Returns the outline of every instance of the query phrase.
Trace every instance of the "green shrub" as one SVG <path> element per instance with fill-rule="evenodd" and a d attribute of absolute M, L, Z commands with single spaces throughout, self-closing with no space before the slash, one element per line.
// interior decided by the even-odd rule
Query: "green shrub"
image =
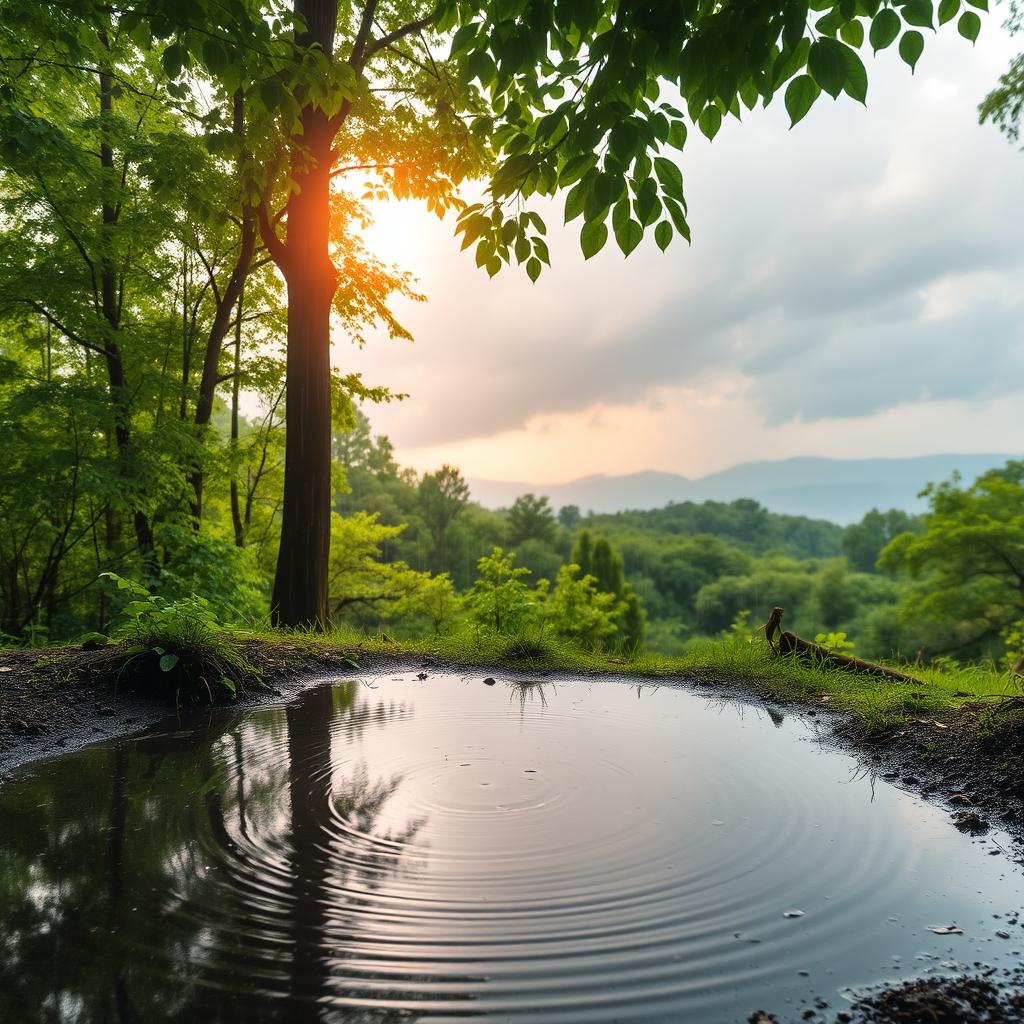
<path fill-rule="evenodd" d="M 171 601 L 150 593 L 141 585 L 112 573 L 104 573 L 105 577 L 133 598 L 120 610 L 124 620 L 107 638 L 95 633 L 82 638 L 88 646 L 105 646 L 97 665 L 99 671 L 112 674 L 115 680 L 139 683 L 155 679 L 172 686 L 178 700 L 181 696 L 214 698 L 215 689 L 222 689 L 232 696 L 245 684 L 262 685 L 259 671 L 243 654 L 241 648 L 242 633 L 221 621 L 205 599 L 192 595 Z"/>

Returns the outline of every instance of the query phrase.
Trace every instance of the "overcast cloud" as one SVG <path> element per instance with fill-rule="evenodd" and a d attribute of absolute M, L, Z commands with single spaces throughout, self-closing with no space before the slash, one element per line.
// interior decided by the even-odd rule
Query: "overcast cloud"
<path fill-rule="evenodd" d="M 462 463 L 468 474 L 548 482 L 594 472 L 649 468 L 694 472 L 718 468 L 740 457 L 777 457 L 801 453 L 873 455 L 1023 447 L 1020 434 L 1005 437 L 1007 410 L 1024 395 L 1024 158 L 991 127 L 977 125 L 977 105 L 1016 48 L 991 19 L 975 49 L 948 30 L 930 44 L 913 78 L 893 50 L 870 62 L 869 106 L 824 98 L 792 133 L 781 105 L 726 123 L 713 145 L 692 132 L 683 163 L 694 242 L 690 249 L 678 241 L 662 256 L 650 239 L 626 261 L 614 246 L 584 264 L 572 230 L 559 230 L 560 208 L 543 211 L 552 229 L 553 269 L 532 286 L 521 272 L 506 269 L 491 282 L 451 240 L 450 229 L 419 210 L 394 206 L 383 211 L 373 238 L 384 254 L 416 272 L 430 303 L 399 307 L 417 339 L 412 346 L 376 338 L 361 351 L 338 343 L 335 361 L 413 396 L 406 403 L 370 412 L 376 426 L 390 434 L 403 460 L 426 469 L 445 458 Z M 618 446 L 614 433 L 629 432 L 629 448 Z"/>

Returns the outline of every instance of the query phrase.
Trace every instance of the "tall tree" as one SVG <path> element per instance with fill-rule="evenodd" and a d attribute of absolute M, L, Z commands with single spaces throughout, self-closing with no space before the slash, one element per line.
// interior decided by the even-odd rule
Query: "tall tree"
<path fill-rule="evenodd" d="M 538 497 L 531 492 L 517 498 L 509 510 L 508 514 L 510 533 L 510 543 L 517 545 L 532 539 L 549 542 L 555 537 L 556 521 L 547 496 Z"/>
<path fill-rule="evenodd" d="M 469 487 L 457 467 L 445 464 L 437 472 L 424 474 L 419 485 L 419 500 L 423 514 L 433 532 L 436 556 L 440 565 L 447 565 L 447 538 L 450 525 L 466 506 L 469 499 Z"/>
<path fill-rule="evenodd" d="M 902 602 L 901 615 L 907 621 L 924 620 L 943 624 L 946 635 L 934 643 L 937 651 L 979 651 L 1024 619 L 1024 461 L 1011 461 L 1003 468 L 986 473 L 965 488 L 957 478 L 928 488 L 929 512 L 923 516 L 924 530 L 919 534 L 908 532 L 896 537 L 883 551 L 878 564 L 888 571 L 905 573 L 919 581 Z"/>

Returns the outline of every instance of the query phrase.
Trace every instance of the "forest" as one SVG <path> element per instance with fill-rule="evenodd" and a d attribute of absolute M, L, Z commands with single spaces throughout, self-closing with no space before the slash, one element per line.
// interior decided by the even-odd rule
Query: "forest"
<path fill-rule="evenodd" d="M 10 645 L 64 642 L 110 631 L 132 593 L 125 580 L 168 602 L 200 598 L 227 624 L 351 627 L 367 632 L 547 631 L 591 650 L 684 652 L 693 640 L 747 630 L 781 602 L 798 629 L 873 658 L 1015 660 L 1021 636 L 1024 529 L 1020 512 L 1022 465 L 1014 462 L 976 481 L 935 481 L 924 517 L 877 509 L 851 528 L 773 514 L 749 501 L 597 516 L 526 494 L 500 513 L 474 505 L 457 467 L 421 474 L 400 468 L 387 438 L 373 434 L 367 414 L 374 403 L 403 400 L 384 385 L 328 368 L 330 331 L 361 342 L 371 330 L 407 337 L 389 302 L 419 297 L 410 272 L 380 261 L 362 242 L 371 202 L 388 196 L 423 201 L 439 215 L 458 214 L 457 230 L 489 275 L 515 259 L 535 279 L 548 259 L 543 220 L 533 212 L 507 219 L 504 196 L 567 190 L 566 219 L 585 218 L 580 245 L 588 257 L 612 235 L 627 255 L 650 226 L 664 249 L 675 234 L 689 238 L 679 173 L 659 149 L 684 146 L 685 114 L 651 95 L 631 94 L 644 115 L 613 129 L 600 169 L 585 142 L 609 130 L 630 60 L 661 74 L 663 55 L 643 49 L 650 26 L 636 28 L 635 52 L 600 51 L 605 77 L 586 81 L 593 103 L 551 107 L 575 72 L 572 61 L 531 87 L 532 57 L 517 44 L 486 38 L 477 19 L 455 7 L 380 30 L 367 7 L 347 60 L 331 60 L 339 11 L 179 10 L 109 12 L 85 2 L 78 10 L 7 4 L 0 40 L 0 435 L 0 635 Z M 787 26 L 762 98 L 781 88 L 794 125 L 823 91 L 862 99 L 861 21 L 841 6 L 818 22 L 822 37 L 811 46 Z M 708 103 L 704 84 L 692 80 L 689 114 L 712 139 L 729 104 Z M 1012 68 L 985 113 L 1012 133 L 1015 115 Z M 913 69 L 925 13 L 909 4 L 899 55 Z M 946 2 L 937 15 L 971 41 L 980 27 L 975 12 Z M 870 23 L 875 51 L 894 43 L 901 19 L 886 7 Z M 462 181 L 491 175 L 492 206 L 467 205 L 458 195 Z M 423 32 L 435 17 L 442 33 L 459 24 L 445 65 Z M 727 83 L 748 107 L 759 97 L 739 80 Z M 501 120 L 483 114 L 489 97 L 500 96 Z M 543 148 L 572 129 L 573 146 Z"/>

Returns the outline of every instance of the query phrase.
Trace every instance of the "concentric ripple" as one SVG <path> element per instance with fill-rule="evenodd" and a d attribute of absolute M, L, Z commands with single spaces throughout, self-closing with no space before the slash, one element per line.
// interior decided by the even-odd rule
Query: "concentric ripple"
<path fill-rule="evenodd" d="M 190 729 L 91 749 L 27 772 L 0 792 L 0 872 L 8 967 L 0 968 L 0 994 L 24 1020 L 350 1021 L 487 1016 L 545 1021 L 741 1021 L 759 1004 L 794 1013 L 814 994 L 926 969 L 935 960 L 1018 957 L 1024 936 L 993 945 L 994 913 L 1021 905 L 1021 879 L 1010 868 L 952 830 L 939 813 L 853 772 L 851 760 L 821 748 L 798 722 L 778 727 L 755 710 L 711 704 L 680 689 L 637 689 L 613 682 L 508 683 L 489 688 L 476 678 L 404 676 L 317 687 L 285 706 L 243 715 L 217 715 Z M 927 932 L 928 925 L 955 922 L 968 933 L 956 940 Z"/>

